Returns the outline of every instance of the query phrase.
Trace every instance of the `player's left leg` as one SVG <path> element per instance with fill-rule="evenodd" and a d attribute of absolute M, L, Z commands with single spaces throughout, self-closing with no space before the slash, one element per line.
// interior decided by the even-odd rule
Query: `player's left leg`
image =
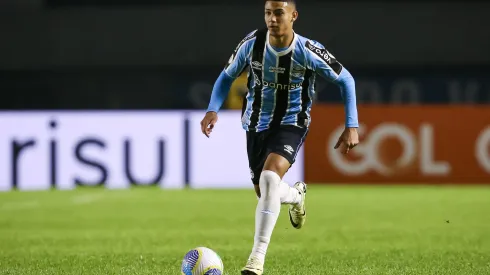
<path fill-rule="evenodd" d="M 308 128 L 301 128 L 293 126 L 283 126 L 281 129 L 271 141 L 269 145 L 270 151 L 280 155 L 286 159 L 290 164 L 291 167 L 294 164 L 296 157 L 304 142 L 308 133 Z M 307 185 L 301 181 L 297 181 L 292 188 L 286 182 L 281 182 L 280 186 L 281 194 L 281 204 L 289 204 L 289 216 L 291 224 L 294 228 L 299 229 L 304 225 L 306 219 L 305 198 L 307 189 Z"/>
<path fill-rule="evenodd" d="M 287 183 L 281 180 L 281 182 L 279 185 L 279 190 L 280 200 L 281 204 L 293 205 L 293 206 L 298 204 L 301 202 L 302 198 L 301 192 L 298 192 L 298 188 L 300 188 L 303 186 L 298 186 L 303 182 L 298 182 L 293 186 L 291 186 Z M 257 196 L 258 201 L 260 198 L 260 186 L 257 182 L 257 184 L 254 184 L 254 188 Z"/>

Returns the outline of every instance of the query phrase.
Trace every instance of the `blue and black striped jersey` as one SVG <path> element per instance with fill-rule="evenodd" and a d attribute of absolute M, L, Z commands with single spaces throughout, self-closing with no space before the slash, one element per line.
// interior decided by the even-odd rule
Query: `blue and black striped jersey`
<path fill-rule="evenodd" d="M 238 77 L 248 67 L 248 90 L 242 116 L 242 123 L 245 130 L 261 131 L 281 125 L 294 125 L 300 127 L 309 127 L 311 120 L 310 114 L 315 90 L 315 81 L 317 75 L 334 82 L 343 71 L 343 66 L 319 42 L 308 39 L 294 32 L 294 40 L 287 49 L 275 49 L 269 42 L 268 29 L 260 29 L 250 33 L 239 43 L 225 67 L 225 73 L 232 78 Z"/>

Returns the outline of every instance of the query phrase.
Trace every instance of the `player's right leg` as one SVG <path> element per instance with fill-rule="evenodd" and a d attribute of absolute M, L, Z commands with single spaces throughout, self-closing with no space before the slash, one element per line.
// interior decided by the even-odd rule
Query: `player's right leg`
<path fill-rule="evenodd" d="M 281 209 L 281 180 L 283 175 L 289 167 L 289 162 L 281 156 L 276 154 L 271 155 L 267 144 L 270 137 L 275 131 L 267 130 L 260 133 L 247 133 L 247 148 L 252 179 L 257 194 L 258 200 L 255 216 L 255 225 L 254 244 L 252 250 L 245 266 L 242 270 L 242 274 L 255 275 L 261 275 L 263 272 L 263 268 L 267 251 L 274 228 Z M 289 194 L 289 192 L 284 192 L 285 199 L 290 200 L 294 200 L 295 194 Z M 283 188 L 284 191 L 288 191 L 290 187 L 286 184 L 288 188 Z"/>
<path fill-rule="evenodd" d="M 258 199 L 255 216 L 255 227 L 254 244 L 250 255 L 244 268 L 242 269 L 241 274 L 246 275 L 260 275 L 263 273 L 263 269 L 265 254 L 265 250 L 260 241 L 260 236 L 258 236 L 259 229 L 266 221 L 262 217 L 262 211 L 266 203 L 264 195 L 264 188 L 262 170 L 266 157 L 266 146 L 264 146 L 264 141 L 268 132 L 268 131 L 259 133 L 255 132 L 247 132 L 247 151 L 252 182 Z"/>
<path fill-rule="evenodd" d="M 284 174 L 290 166 L 289 162 L 283 156 L 276 154 L 266 154 L 266 159 L 262 169 L 258 183 L 260 191 L 260 197 L 256 209 L 254 244 L 246 265 L 242 270 L 242 274 L 255 275 L 262 275 L 266 255 L 271 239 L 281 208 L 280 188 L 281 180 Z"/>

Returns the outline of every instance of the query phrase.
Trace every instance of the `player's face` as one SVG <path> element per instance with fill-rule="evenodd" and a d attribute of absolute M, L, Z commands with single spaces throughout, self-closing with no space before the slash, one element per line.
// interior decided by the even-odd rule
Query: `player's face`
<path fill-rule="evenodd" d="M 270 34 L 274 36 L 280 36 L 284 35 L 289 32 L 292 28 L 293 24 L 297 17 L 297 12 L 293 4 L 287 2 L 277 1 L 267 1 L 265 5 L 265 21 L 269 30 Z"/>

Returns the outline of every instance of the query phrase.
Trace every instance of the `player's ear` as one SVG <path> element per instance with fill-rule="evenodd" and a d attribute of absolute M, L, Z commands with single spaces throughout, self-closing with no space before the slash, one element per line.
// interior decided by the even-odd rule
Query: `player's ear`
<path fill-rule="evenodd" d="M 292 16 L 292 22 L 296 21 L 298 17 L 298 12 L 297 11 L 293 11 Z"/>

